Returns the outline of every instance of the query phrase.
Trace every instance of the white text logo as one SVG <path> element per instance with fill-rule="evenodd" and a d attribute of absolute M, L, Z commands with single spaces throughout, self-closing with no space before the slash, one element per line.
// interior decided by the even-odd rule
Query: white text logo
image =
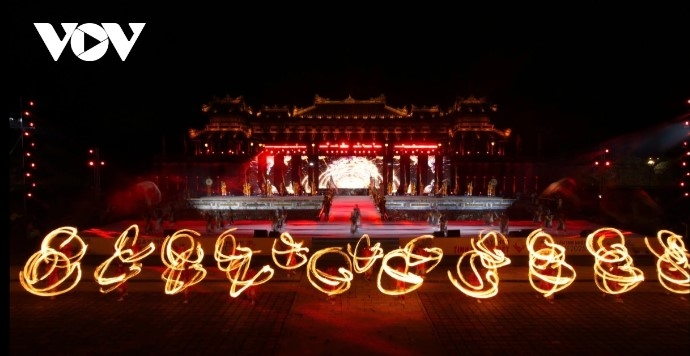
<path fill-rule="evenodd" d="M 134 44 L 143 30 L 145 23 L 130 23 L 129 25 L 133 33 L 132 39 L 128 39 L 121 28 L 117 23 L 102 23 L 101 26 L 91 23 L 87 23 L 80 25 L 77 23 L 63 23 L 61 24 L 65 32 L 64 38 L 60 39 L 53 26 L 49 23 L 34 23 L 35 26 L 54 60 L 58 60 L 66 45 L 69 40 L 73 53 L 79 58 L 84 61 L 95 61 L 101 58 L 107 51 L 109 42 L 112 42 L 113 46 L 123 62 L 129 54 Z M 85 34 L 100 42 L 97 45 L 85 50 Z"/>

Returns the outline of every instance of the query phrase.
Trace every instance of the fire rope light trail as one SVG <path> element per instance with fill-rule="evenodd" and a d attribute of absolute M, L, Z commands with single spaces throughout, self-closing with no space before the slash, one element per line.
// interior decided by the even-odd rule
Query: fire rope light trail
<path fill-rule="evenodd" d="M 389 252 L 383 257 L 382 264 L 378 274 L 377 283 L 378 288 L 382 293 L 395 296 L 400 295 L 407 294 L 421 287 L 424 280 L 423 276 L 418 275 L 409 271 L 410 267 L 414 267 L 421 263 L 433 262 L 426 270 L 430 271 L 438 265 L 443 255 L 442 248 L 424 247 L 430 256 L 424 256 L 414 253 L 416 247 L 422 244 L 422 240 L 433 240 L 433 235 L 423 235 L 408 242 L 405 247 L 393 250 Z M 401 288 L 390 289 L 384 287 L 382 281 L 384 273 L 397 282 L 403 282 L 405 287 Z M 389 261 L 398 259 L 402 259 L 402 267 L 399 262 L 397 266 Z"/>
<path fill-rule="evenodd" d="M 622 232 L 614 228 L 605 228 L 597 229 L 586 237 L 586 246 L 589 252 L 595 257 L 594 268 L 594 278 L 596 286 L 604 293 L 613 294 L 623 294 L 633 289 L 644 280 L 644 273 L 638 268 L 634 267 L 632 258 L 628 253 Z"/>
<path fill-rule="evenodd" d="M 498 292 L 499 277 L 496 269 L 510 264 L 511 260 L 505 256 L 504 252 L 498 248 L 499 243 L 508 246 L 508 239 L 503 235 L 496 231 L 490 231 L 484 235 L 484 231 L 481 231 L 477 243 L 472 237 L 471 242 L 472 249 L 462 254 L 459 258 L 456 267 L 456 271 L 461 281 L 459 281 L 453 277 L 451 271 L 447 271 L 450 280 L 455 287 L 465 294 L 472 297 L 485 299 L 495 296 Z M 471 273 L 467 279 L 461 268 L 463 260 L 468 257 L 471 269 Z M 480 268 L 476 267 L 478 263 L 482 266 Z M 479 261 L 475 260 L 479 257 Z"/>
<path fill-rule="evenodd" d="M 553 237 L 539 229 L 538 229 L 529 234 L 525 242 L 529 251 L 529 282 L 536 291 L 548 298 L 557 292 L 562 291 L 575 281 L 576 277 L 575 269 L 565 261 L 565 247 L 555 243 Z M 550 288 L 543 288 L 544 284 Z"/>
<path fill-rule="evenodd" d="M 682 237 L 668 230 L 660 230 L 657 234 L 657 238 L 659 243 L 663 249 L 663 253 L 657 252 L 650 244 L 647 237 L 645 237 L 645 243 L 650 251 L 658 258 L 657 265 L 657 269 L 658 279 L 662 286 L 670 292 L 680 294 L 690 294 L 690 272 L 689 257 L 690 255 L 685 247 Z"/>
<path fill-rule="evenodd" d="M 383 250 L 380 246 L 380 242 L 378 242 L 373 246 L 371 246 L 370 238 L 368 234 L 363 234 L 357 242 L 353 250 L 349 242 L 347 245 L 347 252 L 352 257 L 354 272 L 360 274 L 365 272 L 374 267 L 376 261 L 384 256 Z M 360 252 L 364 249 L 369 249 L 371 253 L 370 257 L 360 256 Z M 360 248 L 362 241 L 366 243 Z"/>
<path fill-rule="evenodd" d="M 309 259 L 307 267 L 307 276 L 311 284 L 318 290 L 330 296 L 341 294 L 350 289 L 353 278 L 352 268 L 352 263 L 348 255 L 339 247 L 330 247 L 315 252 Z M 346 263 L 346 267 L 341 267 L 337 268 L 338 274 L 331 273 L 321 270 L 317 265 L 318 260 L 328 254 L 342 255 Z"/>
<path fill-rule="evenodd" d="M 394 258 L 401 258 L 407 262 L 409 255 L 405 249 L 400 248 L 389 252 L 383 257 L 382 264 L 378 274 L 377 283 L 378 289 L 383 293 L 389 295 L 399 295 L 406 294 L 419 288 L 424 280 L 422 277 L 410 272 L 409 271 L 409 264 L 405 263 L 401 270 L 397 270 L 389 261 Z M 404 282 L 405 288 L 401 289 L 393 289 L 385 288 L 382 284 L 382 279 L 383 273 L 384 273 L 395 280 Z"/>
<path fill-rule="evenodd" d="M 284 248 L 277 248 L 278 239 L 275 238 L 272 249 L 272 257 L 275 264 L 282 269 L 291 270 L 297 269 L 308 262 L 308 258 L 306 254 L 310 251 L 308 247 L 302 247 L 304 242 L 295 242 L 292 236 L 287 231 L 280 234 L 280 241 Z M 290 256 L 292 253 L 292 258 L 296 259 L 294 264 L 287 263 L 287 258 L 285 263 L 283 263 L 278 260 L 278 256 Z"/>
<path fill-rule="evenodd" d="M 163 273 L 161 277 L 165 282 L 165 293 L 169 295 L 177 294 L 187 288 L 198 283 L 205 278 L 207 272 L 201 263 L 204 256 L 204 252 L 201 244 L 195 241 L 194 236 L 200 236 L 200 233 L 193 230 L 185 229 L 177 231 L 173 234 L 166 237 L 161 248 L 161 259 L 167 268 Z M 181 239 L 187 239 L 187 244 L 177 241 Z M 193 260 L 189 258 L 196 252 L 197 257 Z"/>
<path fill-rule="evenodd" d="M 23 270 L 19 272 L 19 280 L 24 289 L 33 294 L 40 296 L 53 297 L 70 291 L 80 282 L 82 274 L 81 261 L 87 250 L 87 246 L 77 234 L 77 229 L 73 227 L 61 227 L 52 231 L 44 237 L 40 250 L 33 254 L 27 261 Z M 53 248 L 52 244 L 59 242 L 58 249 Z M 38 283 L 45 283 L 43 288 L 39 287 Z M 76 250 L 76 254 L 71 253 Z"/>
<path fill-rule="evenodd" d="M 409 241 L 405 246 L 404 249 L 408 253 L 409 259 L 408 258 L 409 267 L 415 267 L 420 264 L 432 263 L 425 268 L 427 273 L 431 271 L 440 263 L 443 256 L 443 249 L 435 247 L 430 247 L 434 238 L 434 235 L 423 235 Z M 422 255 L 415 252 L 419 245 L 427 254 Z"/>
<path fill-rule="evenodd" d="M 155 245 L 152 241 L 143 249 L 139 250 L 136 244 L 139 233 L 138 225 L 134 224 L 124 231 L 117 240 L 115 244 L 115 253 L 95 269 L 94 278 L 100 286 L 100 292 L 106 294 L 116 289 L 128 280 L 139 274 L 142 269 L 142 264 L 140 261 L 152 254 L 155 250 Z M 118 267 L 113 268 L 112 263 L 117 260 L 123 264 L 129 265 L 128 272 L 117 274 L 111 277 L 106 277 L 106 273 L 113 269 L 118 270 Z M 129 242 L 129 231 L 133 231 L 133 236 Z M 135 248 L 138 252 L 135 253 Z"/>
<path fill-rule="evenodd" d="M 248 279 L 246 277 L 249 270 L 253 253 L 262 251 L 252 251 L 250 248 L 237 245 L 234 235 L 230 234 L 237 229 L 233 228 L 222 233 L 218 238 L 215 245 L 214 257 L 217 262 L 218 268 L 226 273 L 226 276 L 231 282 L 229 293 L 231 297 L 235 298 L 242 294 L 247 288 L 265 283 L 273 277 L 275 271 L 268 265 L 263 266 L 261 270 Z M 228 240 L 231 245 L 227 249 L 225 245 Z M 227 250 L 229 254 L 223 253 Z"/>

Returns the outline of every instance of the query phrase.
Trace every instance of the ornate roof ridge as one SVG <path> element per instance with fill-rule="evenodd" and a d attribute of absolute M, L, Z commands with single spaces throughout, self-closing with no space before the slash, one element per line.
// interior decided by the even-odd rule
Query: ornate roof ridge
<path fill-rule="evenodd" d="M 482 104 L 487 102 L 487 98 L 483 97 L 478 98 L 473 95 L 468 96 L 467 98 L 463 97 L 459 97 L 456 101 L 457 103 L 468 104 Z"/>
<path fill-rule="evenodd" d="M 355 99 L 350 95 L 344 99 L 340 100 L 332 100 L 328 98 L 323 97 L 317 94 L 315 94 L 314 104 L 375 104 L 386 104 L 386 99 L 384 94 L 379 95 L 378 97 L 374 97 L 367 99 Z"/>

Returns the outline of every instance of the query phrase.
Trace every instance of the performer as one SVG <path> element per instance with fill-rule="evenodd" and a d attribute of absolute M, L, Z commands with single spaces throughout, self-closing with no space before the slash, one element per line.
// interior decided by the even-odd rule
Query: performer
<path fill-rule="evenodd" d="M 379 210 L 383 221 L 387 221 L 389 220 L 387 212 L 385 196 L 382 195 L 379 200 Z"/>
<path fill-rule="evenodd" d="M 494 178 L 492 178 L 489 182 L 487 189 L 487 196 L 495 196 L 495 188 L 497 184 L 497 180 Z"/>
<path fill-rule="evenodd" d="M 221 181 L 221 195 L 223 196 L 227 196 L 227 186 L 225 181 Z"/>
<path fill-rule="evenodd" d="M 480 287 L 482 284 L 481 278 L 486 275 L 487 269 L 483 265 L 479 265 L 477 269 L 477 274 L 472 271 L 468 272 L 467 279 L 468 283 L 472 286 L 476 287 Z M 482 304 L 482 299 L 480 298 L 475 298 L 478 304 Z M 468 293 L 466 297 L 471 297 Z"/>
<path fill-rule="evenodd" d="M 319 213 L 317 220 L 320 221 L 322 216 L 326 217 L 324 218 L 327 223 L 329 219 L 329 215 L 331 204 L 331 197 L 327 194 L 325 194 L 322 203 L 322 207 Z"/>
<path fill-rule="evenodd" d="M 351 227 L 351 233 L 353 234 L 357 232 L 359 225 L 359 220 L 360 218 L 359 213 L 357 208 L 354 208 L 352 212 L 350 217 Z"/>
<path fill-rule="evenodd" d="M 558 213 L 558 221 L 557 230 L 562 231 L 566 231 L 566 228 L 565 215 L 562 211 Z"/>
<path fill-rule="evenodd" d="M 119 297 L 116 301 L 120 302 L 124 300 L 124 297 L 128 295 L 128 287 L 126 279 L 124 282 L 122 282 L 118 288 Z M 120 260 L 118 262 L 118 274 L 126 274 L 127 272 L 127 268 L 125 264 L 125 263 Z"/>
<path fill-rule="evenodd" d="M 257 298 L 258 292 L 257 288 L 258 289 L 257 285 L 253 284 L 247 288 L 246 291 L 246 296 L 249 300 L 252 306 L 255 305 Z M 254 268 L 250 268 L 247 272 L 246 276 L 246 280 L 251 280 L 256 274 L 256 272 Z"/>
<path fill-rule="evenodd" d="M 265 183 L 265 196 L 272 196 L 273 190 L 273 186 L 270 180 L 266 178 Z"/>
<path fill-rule="evenodd" d="M 547 228 L 552 228 L 553 216 L 553 214 L 548 208 L 544 216 L 544 227 Z"/>
<path fill-rule="evenodd" d="M 288 255 L 286 265 L 290 267 L 296 266 L 297 262 L 294 254 L 294 251 L 291 251 Z M 287 272 L 287 277 L 290 278 L 294 275 L 296 274 L 295 269 L 288 269 Z"/>
<path fill-rule="evenodd" d="M 624 276 L 625 274 L 617 263 L 607 262 L 604 266 L 609 272 L 615 276 Z M 616 281 L 611 279 L 607 279 L 606 282 L 608 287 L 611 291 L 616 292 L 622 289 L 620 283 Z M 622 293 L 617 293 L 619 294 L 615 294 L 615 303 L 623 303 L 623 297 Z M 606 293 L 603 293 L 602 296 L 606 297 Z"/>
<path fill-rule="evenodd" d="M 399 292 L 404 292 L 406 288 L 406 284 L 403 280 L 397 279 L 395 281 L 396 290 Z M 400 303 L 405 304 L 405 294 L 403 293 L 398 296 L 398 299 L 402 302 Z M 404 274 L 404 268 L 401 266 L 399 266 L 395 269 L 402 274 L 403 272 Z"/>
<path fill-rule="evenodd" d="M 446 214 L 441 214 L 439 220 L 439 229 L 443 236 L 447 237 L 447 222 L 448 224 L 447 217 L 444 215 Z"/>
<path fill-rule="evenodd" d="M 500 226 L 500 232 L 505 235 L 509 233 L 509 229 L 508 224 L 509 226 L 509 220 L 508 215 L 504 212 L 502 212 L 499 222 Z"/>
<path fill-rule="evenodd" d="M 416 265 L 416 274 L 423 278 L 427 277 L 426 276 L 427 270 L 427 263 L 425 262 Z M 427 258 L 429 257 L 429 253 L 425 249 L 423 246 L 417 246 L 415 250 L 415 253 L 423 258 Z"/>
<path fill-rule="evenodd" d="M 370 246 L 365 246 L 362 250 L 362 256 L 367 259 L 371 258 L 373 255 L 373 253 Z M 373 273 L 374 265 L 372 265 L 371 267 L 364 272 L 364 276 L 367 281 L 370 281 Z M 362 263 L 368 263 L 368 259 L 367 261 Z"/>
<path fill-rule="evenodd" d="M 337 276 L 338 272 L 337 268 L 335 266 L 331 266 L 326 269 L 326 273 L 332 276 Z M 335 304 L 335 300 L 336 296 L 335 294 L 328 294 L 327 299 L 327 301 L 331 303 L 331 304 Z M 337 285 L 333 285 L 331 286 L 330 287 L 331 291 L 335 291 L 336 290 L 338 286 Z"/>
<path fill-rule="evenodd" d="M 190 290 L 188 283 L 191 278 L 191 272 L 188 266 L 183 262 L 182 268 L 180 272 L 181 274 L 180 278 L 184 285 L 183 294 L 184 298 L 183 303 L 186 304 L 189 302 Z M 178 243 L 174 247 L 175 251 L 179 254 L 183 256 L 185 252 L 185 248 L 182 244 Z"/>
<path fill-rule="evenodd" d="M 557 274 L 557 270 L 551 263 L 543 270 L 542 275 L 548 277 L 552 277 Z M 545 279 L 541 279 L 539 284 L 539 288 L 545 291 L 551 291 L 555 286 L 551 283 L 547 282 Z M 545 297 L 550 304 L 554 304 L 555 293 L 553 293 Z"/>
<path fill-rule="evenodd" d="M 683 270 L 671 263 L 665 260 L 661 260 L 659 266 L 661 272 L 666 275 L 678 281 L 687 280 Z M 684 294 L 680 294 L 680 300 L 686 301 L 687 299 Z M 672 293 L 667 289 L 666 295 L 670 295 Z"/>

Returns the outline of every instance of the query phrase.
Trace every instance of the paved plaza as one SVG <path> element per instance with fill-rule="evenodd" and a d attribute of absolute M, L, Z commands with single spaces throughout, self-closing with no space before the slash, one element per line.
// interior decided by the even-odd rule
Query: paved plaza
<path fill-rule="evenodd" d="M 553 303 L 538 295 L 529 282 L 526 258 L 516 256 L 511 264 L 498 269 L 498 292 L 494 297 L 480 300 L 466 296 L 451 283 L 449 274 L 455 277 L 457 256 L 445 256 L 418 288 L 402 298 L 382 293 L 374 279 L 370 281 L 356 273 L 349 289 L 331 301 L 311 284 L 304 265 L 292 277 L 276 266 L 269 255 L 255 255 L 251 266 L 271 265 L 276 270 L 273 279 L 258 287 L 257 303 L 253 304 L 243 295 L 230 297 L 230 281 L 213 261 L 213 254 L 207 251 L 206 278 L 192 287 L 189 302 L 184 304 L 182 294 L 165 295 L 164 266 L 152 256 L 144 262 L 144 270 L 129 282 L 129 294 L 120 302 L 116 291 L 102 295 L 94 278 L 94 270 L 107 256 L 87 256 L 82 263 L 82 279 L 75 289 L 52 299 L 31 294 L 18 281 L 23 262 L 15 258 L 10 267 L 10 355 L 31 355 L 48 352 L 53 355 L 138 354 L 175 355 L 426 355 L 434 354 L 511 355 L 557 354 L 564 355 L 626 354 L 631 355 L 690 354 L 690 301 L 676 294 L 668 294 L 658 280 L 654 256 L 635 256 L 635 264 L 644 274 L 645 279 L 618 302 L 610 295 L 604 297 L 595 284 L 591 256 L 566 256 L 578 275 L 575 282 L 557 294 Z M 289 221 L 286 229 L 296 237 L 313 235 L 314 251 L 330 245 L 343 247 L 354 240 L 346 224 Z M 423 224 L 377 224 L 363 227 L 361 232 L 383 237 L 431 233 L 434 228 Z M 254 230 L 266 227 L 266 222 L 236 222 L 237 237 L 250 238 Z M 125 221 L 95 230 L 106 238 L 120 235 L 132 222 Z M 579 240 L 579 231 L 598 227 L 585 222 L 571 221 L 567 235 Z M 476 222 L 452 225 L 470 235 L 489 227 Z M 178 222 L 177 229 L 188 228 L 204 232 L 203 221 Z M 397 239 L 378 239 L 386 243 L 385 250 L 397 247 Z M 512 229 L 533 228 L 531 223 L 515 221 Z M 393 287 L 382 282 L 383 289 Z"/>
<path fill-rule="evenodd" d="M 273 279 L 259 287 L 256 305 L 243 297 L 231 298 L 228 293 L 230 284 L 222 272 L 212 267 L 204 280 L 193 287 L 189 302 L 185 304 L 181 295 L 166 295 L 161 277 L 163 266 L 149 266 L 129 284 L 130 291 L 122 302 L 115 293 L 101 294 L 93 277 L 94 265 L 83 265 L 83 279 L 76 289 L 53 299 L 36 296 L 24 290 L 18 281 L 20 266 L 10 267 L 10 355 L 29 355 L 48 353 L 55 355 L 133 354 L 244 355 L 329 355 L 530 354 L 580 355 L 584 354 L 677 355 L 690 353 L 690 302 L 678 295 L 668 295 L 656 279 L 654 266 L 640 266 L 646 279 L 624 297 L 624 303 L 617 303 L 612 296 L 603 297 L 594 284 L 591 266 L 577 265 L 578 280 L 557 295 L 553 305 L 536 293 L 527 280 L 527 267 L 523 265 L 500 267 L 498 295 L 481 301 L 463 295 L 449 280 L 448 273 L 456 270 L 452 262 L 443 262 L 431 271 L 421 287 L 402 298 L 381 293 L 375 282 L 356 275 L 349 290 L 331 301 L 311 285 L 303 269 L 291 278 L 278 269 Z M 257 264 L 271 263 L 266 259 Z"/>

